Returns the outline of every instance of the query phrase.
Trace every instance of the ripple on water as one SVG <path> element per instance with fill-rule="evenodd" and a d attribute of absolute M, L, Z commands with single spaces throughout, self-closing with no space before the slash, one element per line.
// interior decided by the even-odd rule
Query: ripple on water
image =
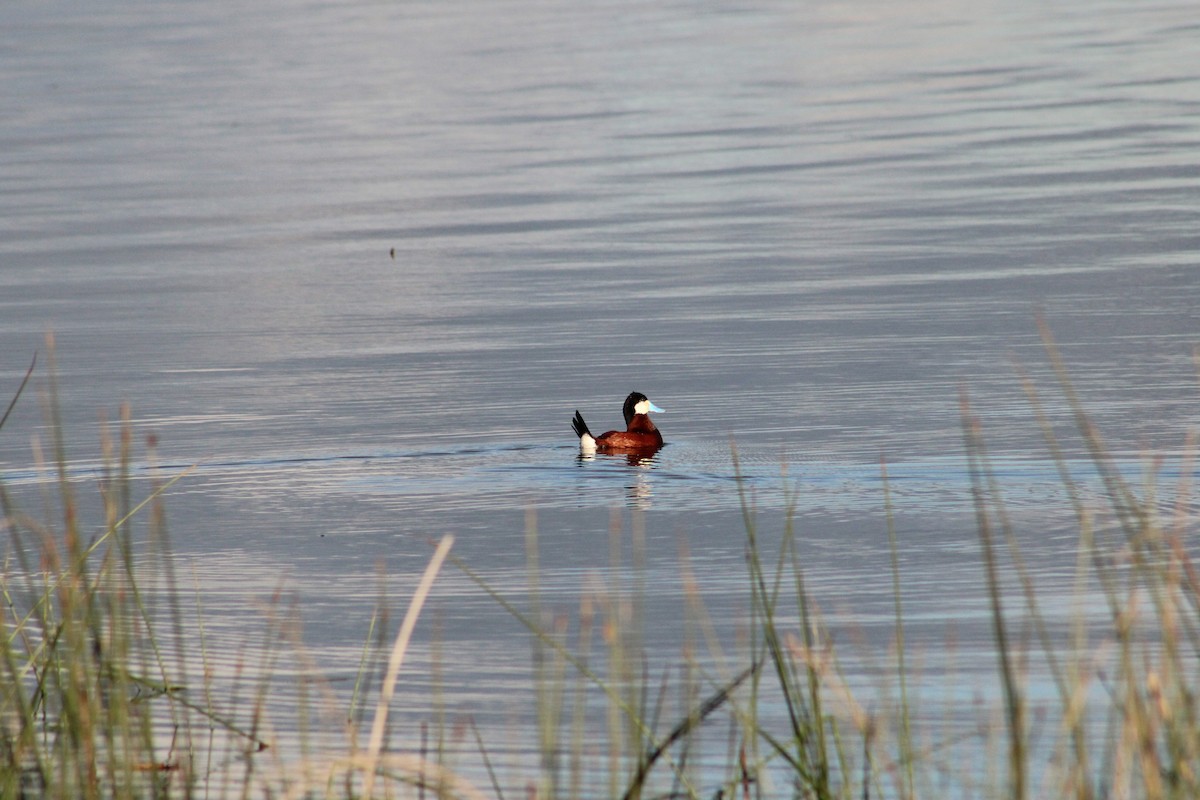
<path fill-rule="evenodd" d="M 346 496 L 385 501 L 436 501 L 444 510 L 602 507 L 628 506 L 682 512 L 731 511 L 747 503 L 760 510 L 793 507 L 797 513 L 876 514 L 884 510 L 885 489 L 894 510 L 924 513 L 959 512 L 971 508 L 971 478 L 966 458 L 947 456 L 897 461 L 883 464 L 803 458 L 787 462 L 769 448 L 739 448 L 735 463 L 728 446 L 719 442 L 674 442 L 650 457 L 600 454 L 583 457 L 574 447 L 559 445 L 483 446 L 342 454 L 308 452 L 234 461 L 203 461 L 196 464 L 133 465 L 132 479 L 159 482 L 186 472 L 180 491 L 195 482 L 281 501 L 286 497 Z M 1071 492 L 1091 506 L 1106 505 L 1107 489 L 1094 463 L 1086 459 L 1052 460 L 1006 456 L 992 459 L 988 468 L 1010 513 L 1073 513 Z M 1190 478 L 1191 463 L 1184 456 L 1163 458 L 1152 464 L 1132 454 L 1113 460 L 1114 476 L 1138 490 L 1152 466 L 1157 486 L 1155 501 L 1166 511 L 1179 502 L 1190 508 L 1190 498 L 1175 496 Z M 67 477 L 74 482 L 104 482 L 111 474 L 103 463 L 71 462 Z M 54 482 L 58 476 L 44 470 L 8 470 L 3 477 L 11 487 Z"/>

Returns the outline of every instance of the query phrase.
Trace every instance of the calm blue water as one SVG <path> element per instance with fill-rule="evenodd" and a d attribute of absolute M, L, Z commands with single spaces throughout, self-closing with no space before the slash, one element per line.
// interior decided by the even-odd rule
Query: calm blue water
<path fill-rule="evenodd" d="M 60 2 L 10 2 L 0 12 L 0 391 L 5 399 L 53 330 L 70 457 L 85 496 L 100 458 L 96 418 L 130 400 L 138 433 L 156 433 L 158 472 L 143 463 L 141 479 L 198 465 L 167 500 L 173 545 L 202 596 L 217 644 L 253 640 L 264 616 L 257 602 L 282 585 L 295 599 L 316 661 L 351 675 L 386 569 L 388 602 L 400 610 L 439 535 L 455 532 L 457 554 L 519 602 L 526 592 L 525 514 L 537 512 L 544 602 L 572 614 L 589 575 L 634 580 L 610 558 L 611 527 L 645 526 L 647 591 L 667 662 L 682 641 L 680 543 L 725 634 L 745 615 L 744 535 L 731 441 L 769 546 L 778 540 L 791 490 L 810 587 L 830 614 L 885 651 L 892 629 L 881 458 L 888 460 L 914 648 L 940 649 L 952 624 L 962 645 L 958 671 L 990 680 L 993 669 L 960 423 L 961 387 L 983 422 L 1027 559 L 1054 599 L 1065 596 L 1075 560 L 1073 516 L 1013 365 L 1033 374 L 1077 476 L 1093 497 L 1099 490 L 1052 378 L 1034 320 L 1040 311 L 1054 330 L 1081 396 L 1128 476 L 1140 482 L 1145 452 L 1165 453 L 1163 504 L 1171 504 L 1185 432 L 1196 420 L 1195 348 L 1200 320 L 1200 68 L 1194 45 L 1200 26 L 1191 3 L 960 3 L 553 4 L 519 3 L 118 3 L 91 10 Z M 436 589 L 404 712 L 421 717 L 425 672 L 439 640 L 448 708 L 510 720 L 527 714 L 528 638 L 489 598 L 451 569 Z M 658 420 L 670 444 L 649 464 L 578 459 L 568 420 L 578 407 L 597 431 L 616 426 L 623 397 L 636 388 L 668 411 Z M 32 392 L 0 432 L 0 464 L 7 483 L 38 507 L 29 441 L 45 429 Z"/>

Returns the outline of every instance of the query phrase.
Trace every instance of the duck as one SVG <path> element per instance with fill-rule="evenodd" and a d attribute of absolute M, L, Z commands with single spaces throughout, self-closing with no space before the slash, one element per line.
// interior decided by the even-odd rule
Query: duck
<path fill-rule="evenodd" d="M 592 435 L 580 412 L 576 410 L 572 423 L 575 434 L 580 438 L 580 450 L 587 453 L 598 451 L 606 452 L 631 452 L 654 451 L 662 447 L 664 443 L 662 435 L 648 416 L 651 412 L 664 413 L 662 408 L 658 407 L 640 392 L 631 392 L 624 402 L 623 411 L 627 428 L 623 431 L 609 431 L 597 437 Z"/>

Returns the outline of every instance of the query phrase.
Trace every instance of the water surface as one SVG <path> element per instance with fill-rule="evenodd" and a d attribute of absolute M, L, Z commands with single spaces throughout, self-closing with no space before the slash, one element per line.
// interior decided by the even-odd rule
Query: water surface
<path fill-rule="evenodd" d="M 1163 503 L 1169 506 L 1195 404 L 1200 89 L 1194 8 L 1184 3 L 903 3 L 763 4 L 297 3 L 271 1 L 248 7 L 123 1 L 100 12 L 54 2 L 9 4 L 0 14 L 0 381 L 12 388 L 53 329 L 70 458 L 84 493 L 98 476 L 97 412 L 132 401 L 136 431 L 158 436 L 154 462 L 139 463 L 139 480 L 198 465 L 169 495 L 172 543 L 198 585 L 218 641 L 243 642 L 280 585 L 296 599 L 316 661 L 340 675 L 352 670 L 381 591 L 400 609 L 439 535 L 456 533 L 456 554 L 519 602 L 526 592 L 525 514 L 537 512 L 543 601 L 571 613 L 590 575 L 632 581 L 629 529 L 645 525 L 644 582 L 666 662 L 675 658 L 682 635 L 681 544 L 725 635 L 746 617 L 742 497 L 751 499 L 768 547 L 778 541 L 791 495 L 809 586 L 842 627 L 886 650 L 892 623 L 881 461 L 886 459 L 914 648 L 939 649 L 955 627 L 961 672 L 989 677 L 993 668 L 960 420 L 960 390 L 982 420 L 1029 564 L 1064 606 L 1074 560 L 1073 513 L 1013 366 L 1033 374 L 1073 471 L 1093 499 L 1101 492 L 1050 371 L 1034 319 L 1041 312 L 1057 336 L 1081 397 L 1129 477 L 1139 481 L 1149 452 L 1165 453 Z M 421 718 L 427 668 L 440 640 L 447 703 L 453 710 L 521 716 L 530 655 L 522 629 L 459 572 L 440 581 L 405 698 L 410 721 Z M 636 388 L 668 410 L 659 420 L 670 444 L 649 463 L 577 458 L 568 420 L 578 408 L 596 431 L 617 425 L 622 397 Z M 5 480 L 35 501 L 29 441 L 43 426 L 32 394 L 0 433 Z M 613 509 L 624 532 L 620 565 L 610 556 Z"/>

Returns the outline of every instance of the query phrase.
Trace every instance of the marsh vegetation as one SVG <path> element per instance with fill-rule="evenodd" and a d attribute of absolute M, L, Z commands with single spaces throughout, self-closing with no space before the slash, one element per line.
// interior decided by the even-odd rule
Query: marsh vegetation
<path fill-rule="evenodd" d="M 1065 627 L 1050 618 L 1018 545 L 982 427 L 964 390 L 960 411 L 996 662 L 995 683 L 979 689 L 988 702 L 964 708 L 914 688 L 915 656 L 906 645 L 899 538 L 888 514 L 895 632 L 870 681 L 851 679 L 843 667 L 847 644 L 833 636 L 805 576 L 802 530 L 759 531 L 752 493 L 743 494 L 747 617 L 733 641 L 723 640 L 704 606 L 704 591 L 680 553 L 688 643 L 664 671 L 651 666 L 655 619 L 636 587 L 590 583 L 577 610 L 553 609 L 539 600 L 537 519 L 527 519 L 528 591 L 517 599 L 491 586 L 484 570 L 455 558 L 452 536 L 438 542 L 398 624 L 382 609 L 367 631 L 353 688 L 339 692 L 317 679 L 299 688 L 294 735 L 281 745 L 269 698 L 291 674 L 281 666 L 310 660 L 293 614 L 284 601 L 262 609 L 265 644 L 242 653 L 233 672 L 212 670 L 202 593 L 180 582 L 170 546 L 163 502 L 185 471 L 137 482 L 130 474 L 154 462 L 153 441 L 140 453 L 125 408 L 117 425 L 100 427 L 106 466 L 93 488 L 100 503 L 80 503 L 81 485 L 68 476 L 51 366 L 43 395 L 49 439 L 33 453 L 44 486 L 40 510 L 31 512 L 0 486 L 6 552 L 0 580 L 5 615 L 0 687 L 0 796 L 41 798 L 228 797 L 718 797 L 891 798 L 964 797 L 1180 798 L 1200 795 L 1200 670 L 1200 575 L 1194 563 L 1189 459 L 1169 505 L 1161 501 L 1153 456 L 1138 486 L 1120 473 L 1081 404 L 1048 331 L 1044 333 L 1060 396 L 1085 444 L 1104 491 L 1098 499 L 1077 490 L 1037 386 L 1025 379 L 1028 400 L 1073 508 L 1076 526 L 1075 615 Z M 454 568 L 470 578 L 528 630 L 536 708 L 524 737 L 537 743 L 519 766 L 500 762 L 508 742 L 491 740 L 468 717 L 422 720 L 419 747 L 398 746 L 392 701 L 424 602 L 439 573 Z M 637 516 L 631 530 L 610 533 L 631 538 L 635 555 L 646 541 Z M 1029 683 L 1033 674 L 1045 676 L 1035 699 Z M 321 725 L 338 719 L 333 737 Z"/>

